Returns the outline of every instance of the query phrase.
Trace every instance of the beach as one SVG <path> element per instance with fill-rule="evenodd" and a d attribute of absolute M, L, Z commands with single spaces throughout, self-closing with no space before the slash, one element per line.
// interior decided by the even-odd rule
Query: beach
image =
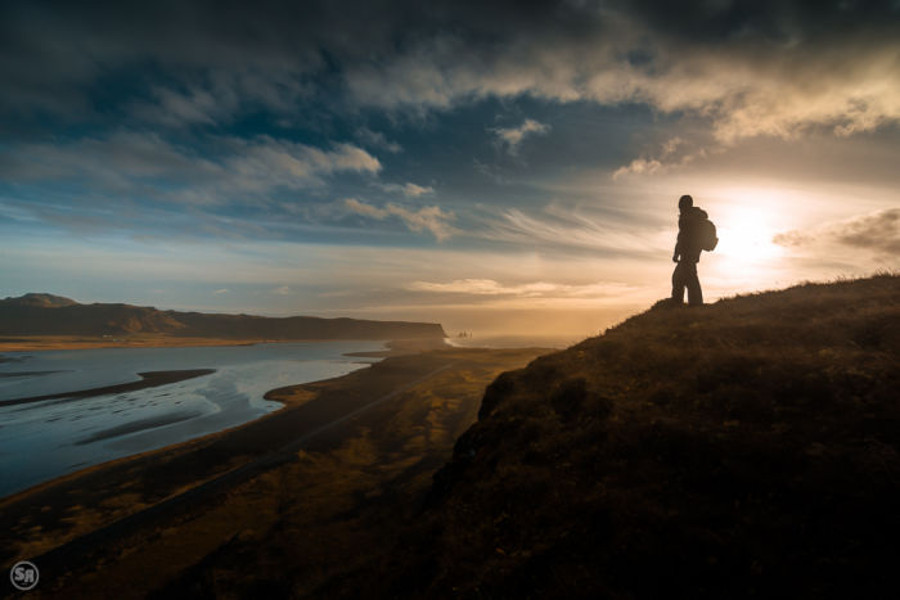
<path fill-rule="evenodd" d="M 45 597 L 90 597 L 96 592 L 97 565 L 102 561 L 105 590 L 119 589 L 125 598 L 135 589 L 154 590 L 173 580 L 236 535 L 261 534 L 282 517 L 304 505 L 303 519 L 315 519 L 305 525 L 291 522 L 290 527 L 308 527 L 336 543 L 372 552 L 356 535 L 347 535 L 333 511 L 351 504 L 367 515 L 388 494 L 402 490 L 402 502 L 381 507 L 387 510 L 407 510 L 423 494 L 432 473 L 448 459 L 455 439 L 475 420 L 484 387 L 501 371 L 521 367 L 547 349 L 451 349 L 394 356 L 340 378 L 272 390 L 265 397 L 285 404 L 285 408 L 238 427 L 180 444 L 97 465 L 0 500 L 0 522 L 4 535 L 0 551 L 5 563 L 27 558 L 40 566 Z M 274 483 L 282 489 L 265 492 Z"/>
<path fill-rule="evenodd" d="M 164 447 L 246 423 L 283 407 L 282 403 L 263 398 L 274 387 L 338 377 L 379 359 L 345 356 L 350 351 L 381 351 L 386 344 L 375 341 L 334 341 L 200 347 L 108 348 L 4 353 L 9 360 L 0 365 L 0 425 L 4 433 L 0 440 L 0 497 L 68 473 L 106 461 Z"/>
<path fill-rule="evenodd" d="M 118 394 L 171 384 L 213 373 L 213 369 L 194 369 L 192 370 L 158 371 L 137 373 L 141 377 L 140 381 L 93 388 L 55 393 L 0 401 L 0 406 L 10 406 L 54 399 L 65 399 L 73 401 L 85 398 L 110 394 Z"/>

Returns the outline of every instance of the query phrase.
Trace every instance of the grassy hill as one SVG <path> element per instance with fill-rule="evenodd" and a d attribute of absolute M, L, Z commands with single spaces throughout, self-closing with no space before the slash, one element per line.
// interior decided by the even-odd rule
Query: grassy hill
<path fill-rule="evenodd" d="M 539 350 L 482 351 L 454 349 L 393 358 L 343 378 L 278 391 L 301 403 L 315 397 L 327 404 L 377 397 L 404 382 L 417 382 L 361 420 L 346 421 L 340 435 L 326 436 L 288 461 L 234 486 L 201 506 L 178 511 L 95 551 L 68 575 L 47 575 L 41 597 L 59 598 L 144 596 L 155 598 L 565 598 L 649 599 L 666 598 L 898 598 L 895 566 L 900 563 L 900 276 L 883 276 L 735 298 L 698 308 L 658 306 L 572 348 L 536 358 L 524 369 L 502 372 L 533 358 Z M 139 461 L 93 475 L 104 484 L 79 488 L 67 513 L 46 499 L 27 503 L 32 519 L 13 519 L 16 545 L 49 544 L 55 534 L 67 539 L 110 516 L 133 510 L 135 489 L 155 494 L 179 482 L 158 474 L 176 464 L 163 462 L 151 470 Z M 231 451 L 217 455 L 225 466 L 241 459 Z M 102 502 L 84 499 L 102 492 L 111 494 Z"/>
<path fill-rule="evenodd" d="M 900 276 L 885 275 L 863 280 L 794 287 L 783 291 L 734 298 L 696 309 L 659 306 L 573 348 L 536 359 L 527 368 L 502 374 L 487 388 L 477 422 L 456 442 L 453 460 L 438 472 L 421 516 L 383 558 L 320 589 L 321 597 L 644 598 L 899 597 L 895 569 L 900 551 Z"/>

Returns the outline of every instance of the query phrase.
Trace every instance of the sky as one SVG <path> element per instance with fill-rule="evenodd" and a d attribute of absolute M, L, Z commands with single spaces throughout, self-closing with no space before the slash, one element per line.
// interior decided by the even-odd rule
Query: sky
<path fill-rule="evenodd" d="M 669 295 L 679 196 L 690 193 L 718 227 L 720 247 L 704 255 L 698 268 L 706 299 L 894 270 L 900 261 L 900 1 L 748 0 L 495 2 L 376 0 L 213 2 L 182 1 L 60 3 L 6 0 L 0 11 L 0 297 L 45 291 L 85 302 L 125 302 L 162 308 L 277 315 L 297 314 L 441 322 L 448 332 L 591 335 Z"/>

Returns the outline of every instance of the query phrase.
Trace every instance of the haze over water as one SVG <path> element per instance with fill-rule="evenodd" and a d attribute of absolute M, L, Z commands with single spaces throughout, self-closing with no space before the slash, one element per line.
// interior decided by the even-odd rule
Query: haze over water
<path fill-rule="evenodd" d="M 0 401 L 100 387 L 138 380 L 137 372 L 174 370 L 217 369 L 214 373 L 181 382 L 123 393 L 75 399 L 60 398 L 0 408 L 0 497 L 75 470 L 112 459 L 151 450 L 245 423 L 282 407 L 280 403 L 263 400 L 264 393 L 278 387 L 341 376 L 378 360 L 344 356 L 346 352 L 379 350 L 383 345 L 380 341 L 337 341 L 212 347 L 104 349 L 4 353 L 5 362 L 0 362 Z"/>

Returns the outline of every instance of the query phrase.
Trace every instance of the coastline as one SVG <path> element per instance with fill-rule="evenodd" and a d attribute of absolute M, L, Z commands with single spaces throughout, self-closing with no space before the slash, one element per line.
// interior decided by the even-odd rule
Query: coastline
<path fill-rule="evenodd" d="M 282 465 L 294 463 L 308 449 L 333 443 L 375 414 L 394 414 L 397 401 L 433 404 L 432 395 L 452 392 L 448 377 L 464 379 L 469 400 L 464 414 L 452 413 L 444 432 L 440 457 L 428 463 L 436 468 L 445 460 L 457 433 L 474 418 L 485 385 L 498 371 L 517 367 L 548 349 L 498 350 L 451 349 L 398 355 L 340 377 L 270 390 L 265 398 L 283 403 L 286 407 L 248 423 L 180 443 L 95 465 L 54 479 L 0 499 L 0 523 L 6 539 L 0 544 L 0 555 L 5 560 L 39 558 L 49 579 L 54 571 L 54 559 L 65 572 L 79 560 L 86 544 L 95 552 L 104 553 L 109 541 L 152 523 L 167 522 L 182 510 L 206 511 L 219 502 L 220 493 Z M 403 426 L 402 435 L 413 435 L 416 429 Z"/>
<path fill-rule="evenodd" d="M 301 389 L 305 386 L 325 385 L 342 380 L 365 368 L 363 367 L 345 375 L 270 389 L 263 394 L 263 399 L 280 403 L 281 408 L 253 419 L 220 430 L 172 444 L 110 459 L 36 484 L 0 498 L 0 508 L 21 495 L 25 495 L 88 473 L 135 459 L 139 460 L 158 453 L 179 452 L 194 445 L 212 440 L 279 415 L 288 409 L 297 407 L 309 399 L 309 395 Z M 56 399 L 60 402 L 75 401 L 92 397 L 147 389 L 188 380 L 215 373 L 217 369 L 193 369 L 187 370 L 152 371 L 137 373 L 142 379 L 137 381 L 68 392 L 26 397 L 0 401 L 0 407 L 13 406 Z M 393 340 L 385 342 L 386 349 L 380 351 L 343 353 L 347 357 L 376 358 L 402 357 L 450 348 L 441 340 Z M 213 343 L 212 346 L 232 345 L 241 346 L 253 344 L 221 344 Z M 15 360 L 1 356 L 0 360 L 6 361 Z M 296 340 L 278 340 L 286 344 Z M 360 362 L 361 365 L 372 365 L 377 363 Z M 335 340 L 300 340 L 311 342 Z M 253 343 L 269 343 L 267 340 Z M 63 349 L 82 349 L 78 348 L 58 348 Z"/>
<path fill-rule="evenodd" d="M 214 346 L 237 346 L 290 341 L 309 341 L 303 340 L 233 339 L 225 338 L 183 338 L 159 335 L 139 335 L 113 338 L 78 336 L 18 336 L 14 338 L 0 338 L 0 352 L 23 352 L 53 350 L 65 350 L 109 348 L 191 347 Z"/>
<path fill-rule="evenodd" d="M 374 359 L 354 359 L 342 355 L 346 351 L 384 348 L 384 342 L 342 340 L 337 342 L 277 344 L 253 347 L 223 347 L 199 351 L 182 348 L 135 349 L 136 355 L 117 349 L 99 351 L 104 359 L 100 362 L 92 358 L 94 351 L 61 351 L 44 364 L 57 365 L 51 361 L 62 361 L 64 372 L 96 368 L 109 374 L 101 377 L 71 378 L 57 385 L 31 384 L 4 388 L 0 401 L 9 437 L 4 437 L 0 469 L 5 473 L 0 490 L 2 498 L 71 472 L 155 449 L 160 449 L 249 423 L 286 407 L 284 402 L 265 400 L 273 387 L 338 377 L 372 363 Z M 21 371 L 16 361 L 39 360 L 37 352 L 29 358 L 28 353 L 15 356 L 0 368 Z M 27 462 L 15 457 L 28 454 Z M 230 356 L 243 357 L 236 363 Z M 320 357 L 310 362 L 305 358 Z"/>
<path fill-rule="evenodd" d="M 226 346 L 250 346 L 260 344 L 350 341 L 381 341 L 367 338 L 306 338 L 302 339 L 234 338 L 180 337 L 157 334 L 121 336 L 117 338 L 77 336 L 23 336 L 0 338 L 0 353 L 9 352 L 18 352 L 112 348 L 205 347 Z M 391 340 L 386 343 L 393 353 L 400 352 L 418 351 L 447 346 L 443 338 L 412 338 Z M 0 362 L 9 361 L 0 355 Z M 369 354 L 357 356 L 375 356 Z M 358 354 L 347 354 L 353 356 Z"/>
<path fill-rule="evenodd" d="M 193 369 L 191 370 L 175 370 L 140 372 L 136 374 L 142 378 L 137 381 L 93 388 L 5 400 L 0 401 L 0 407 L 12 406 L 55 399 L 65 399 L 64 402 L 111 394 L 120 394 L 179 382 L 215 373 L 217 369 Z"/>

